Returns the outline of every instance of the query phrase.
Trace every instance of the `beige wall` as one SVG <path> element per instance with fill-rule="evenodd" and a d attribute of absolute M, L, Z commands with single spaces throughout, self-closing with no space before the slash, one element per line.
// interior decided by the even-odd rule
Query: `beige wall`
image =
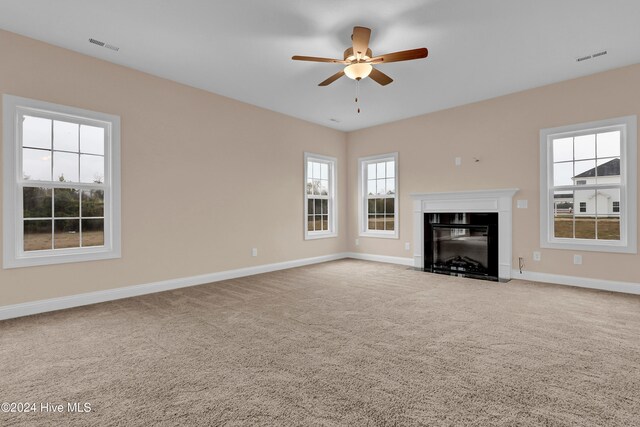
<path fill-rule="evenodd" d="M 541 262 L 532 261 L 532 252 L 539 249 L 539 129 L 635 114 L 640 116 L 640 64 L 599 74 L 560 83 L 350 133 L 348 137 L 349 225 L 348 245 L 351 251 L 390 256 L 412 257 L 413 251 L 404 251 L 404 243 L 412 241 L 412 217 L 410 193 L 503 188 L 520 188 L 514 199 L 528 199 L 528 209 L 513 209 L 513 245 L 514 267 L 518 256 L 524 256 L 528 271 L 640 283 L 640 256 L 633 254 L 614 254 L 543 249 Z M 395 240 L 358 237 L 358 226 L 357 205 L 357 161 L 358 157 L 394 152 L 399 154 L 400 238 Z M 582 253 L 584 265 L 573 265 L 573 253 Z M 463 158 L 462 167 L 456 167 L 453 160 L 457 155 Z M 357 237 L 361 245 L 354 246 Z"/>
<path fill-rule="evenodd" d="M 30 301 L 303 258 L 343 252 L 346 248 L 346 134 L 292 118 L 13 34 L 0 30 L 0 93 L 37 99 L 121 116 L 122 176 L 122 259 L 0 271 L 0 306 Z M 338 158 L 339 224 L 340 238 L 303 241 L 303 154 L 305 150 Z M 258 247 L 259 257 L 251 257 L 251 247 Z"/>

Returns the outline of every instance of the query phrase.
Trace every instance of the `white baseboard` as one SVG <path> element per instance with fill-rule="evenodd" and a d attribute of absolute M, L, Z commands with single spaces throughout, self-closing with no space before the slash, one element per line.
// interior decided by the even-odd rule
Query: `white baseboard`
<path fill-rule="evenodd" d="M 396 264 L 410 266 L 414 267 L 414 259 L 409 257 L 405 258 L 403 257 L 387 256 L 362 253 L 350 252 L 346 254 L 347 257 L 357 259 L 371 261 Z"/>
<path fill-rule="evenodd" d="M 518 270 L 512 270 L 511 279 L 519 279 L 532 281 L 549 283 L 602 290 L 640 295 L 640 283 L 625 282 L 586 278 L 553 274 L 524 271 L 521 275 Z"/>
<path fill-rule="evenodd" d="M 15 318 L 30 315 L 137 296 L 242 277 L 347 258 L 411 266 L 415 266 L 413 258 L 396 257 L 352 252 L 347 252 L 270 264 L 262 265 L 182 278 L 87 293 L 17 304 L 0 307 L 0 320 Z M 640 283 L 621 282 L 524 271 L 521 275 L 518 270 L 512 270 L 512 279 L 519 279 L 604 290 L 634 294 L 640 294 Z"/>
<path fill-rule="evenodd" d="M 276 263 L 243 268 L 202 275 L 173 279 L 157 282 L 86 293 L 79 294 L 0 307 L 0 320 L 2 320 L 69 308 L 109 301 L 197 285 L 275 271 L 341 259 L 349 257 L 346 252 L 328 255 Z"/>

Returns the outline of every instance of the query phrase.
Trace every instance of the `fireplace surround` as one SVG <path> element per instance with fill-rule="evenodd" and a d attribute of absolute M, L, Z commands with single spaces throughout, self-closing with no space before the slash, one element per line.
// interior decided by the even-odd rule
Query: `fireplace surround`
<path fill-rule="evenodd" d="M 414 267 L 424 270 L 425 262 L 425 214 L 444 213 L 497 213 L 498 232 L 497 271 L 498 280 L 510 280 L 512 267 L 512 213 L 513 197 L 519 189 L 497 189 L 493 190 L 481 190 L 454 192 L 424 193 L 415 193 L 411 195 L 413 202 L 413 231 Z"/>

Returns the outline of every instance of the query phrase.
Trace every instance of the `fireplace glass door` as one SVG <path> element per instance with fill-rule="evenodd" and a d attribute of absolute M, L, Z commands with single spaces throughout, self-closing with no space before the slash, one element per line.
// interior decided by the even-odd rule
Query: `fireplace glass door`
<path fill-rule="evenodd" d="M 488 235 L 489 227 L 485 226 L 433 225 L 433 268 L 436 270 L 452 272 L 458 271 L 472 274 L 487 275 L 489 267 L 488 242 Z"/>

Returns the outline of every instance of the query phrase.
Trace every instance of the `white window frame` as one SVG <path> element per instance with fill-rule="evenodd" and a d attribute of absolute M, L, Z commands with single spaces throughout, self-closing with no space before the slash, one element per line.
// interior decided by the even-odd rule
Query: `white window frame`
<path fill-rule="evenodd" d="M 338 237 L 338 233 L 337 204 L 338 204 L 337 193 L 337 158 L 306 152 L 304 154 L 304 175 L 303 184 L 304 206 L 304 218 L 303 222 L 304 230 L 304 239 L 309 240 Z M 328 164 L 329 169 L 329 173 L 328 209 L 328 230 L 316 231 L 308 231 L 308 202 L 309 198 L 307 193 L 308 165 L 309 161 Z"/>
<path fill-rule="evenodd" d="M 544 248 L 621 253 L 637 253 L 637 117 L 635 115 L 545 129 L 540 130 L 540 246 Z M 553 140 L 565 136 L 576 136 L 605 131 L 608 130 L 621 130 L 621 144 L 620 161 L 621 173 L 620 196 L 620 241 L 571 238 L 556 238 L 553 234 L 553 166 L 553 151 L 551 145 Z M 587 189 L 598 189 L 600 185 L 586 185 Z M 574 204 L 574 210 L 580 208 Z M 580 184 L 581 190 L 586 186 Z"/>
<path fill-rule="evenodd" d="M 120 118 L 117 116 L 41 101 L 4 94 L 3 99 L 3 269 L 119 258 L 121 257 L 120 178 Z M 18 119 L 24 114 L 87 124 L 102 125 L 106 131 L 104 156 L 105 160 L 104 193 L 104 245 L 97 247 L 87 247 L 29 251 L 23 251 L 23 236 L 22 163 L 22 144 Z M 49 181 L 33 181 L 45 187 L 58 188 L 62 187 L 83 188 L 83 183 L 53 183 Z"/>
<path fill-rule="evenodd" d="M 384 238 L 395 239 L 399 239 L 399 182 L 398 153 L 394 152 L 375 156 L 362 157 L 358 159 L 358 181 L 359 201 L 358 205 L 359 229 L 359 236 L 364 237 Z M 368 204 L 367 187 L 368 175 L 367 166 L 371 163 L 376 163 L 384 161 L 389 161 L 393 160 L 395 168 L 394 222 L 394 230 L 368 230 Z"/>

